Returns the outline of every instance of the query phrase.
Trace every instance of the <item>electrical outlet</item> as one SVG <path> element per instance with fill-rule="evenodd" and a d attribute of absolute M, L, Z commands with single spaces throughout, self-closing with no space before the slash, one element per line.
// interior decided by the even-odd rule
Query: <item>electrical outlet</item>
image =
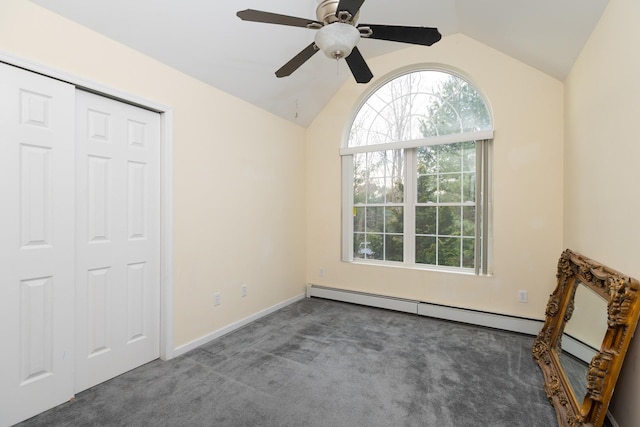
<path fill-rule="evenodd" d="M 241 295 L 242 297 L 246 297 L 247 295 L 247 290 L 248 292 L 247 286 L 246 284 L 242 284 L 241 287 Z"/>
<path fill-rule="evenodd" d="M 320 268 L 319 271 L 319 275 L 320 277 L 324 277 L 325 273 L 325 272 L 324 268 Z"/>
<path fill-rule="evenodd" d="M 221 304 L 221 294 L 219 293 L 214 293 L 214 306 L 217 306 Z"/>
<path fill-rule="evenodd" d="M 528 291 L 524 290 L 519 290 L 518 293 L 518 301 L 522 303 L 527 303 L 528 301 Z"/>

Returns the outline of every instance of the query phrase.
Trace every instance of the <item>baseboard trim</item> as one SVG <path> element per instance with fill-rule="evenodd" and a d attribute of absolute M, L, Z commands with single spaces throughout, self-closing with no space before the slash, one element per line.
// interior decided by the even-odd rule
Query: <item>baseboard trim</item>
<path fill-rule="evenodd" d="M 236 330 L 254 321 L 305 298 L 305 294 L 304 293 L 294 297 L 260 311 L 240 320 L 215 331 L 202 337 L 176 348 L 173 352 L 173 357 L 177 357 L 211 341 Z"/>
<path fill-rule="evenodd" d="M 500 314 L 434 304 L 407 299 L 386 296 L 309 284 L 306 289 L 306 297 L 315 297 L 386 309 L 453 321 L 532 335 L 537 335 L 543 325 L 542 321 Z M 251 315 L 195 340 L 175 348 L 173 352 L 173 357 L 177 357 L 213 340 L 236 330 L 250 323 L 304 298 L 305 294 L 301 294 Z"/>
<path fill-rule="evenodd" d="M 308 285 L 307 290 L 307 297 L 315 297 L 363 305 L 391 310 L 417 314 L 417 307 L 418 301 L 414 301 L 405 299 L 383 296 L 360 292 L 344 290 L 315 285 Z"/>
<path fill-rule="evenodd" d="M 464 323 L 486 327 L 537 336 L 543 325 L 543 321 L 514 316 L 469 309 L 426 303 L 420 303 L 418 307 L 418 314 L 425 316 Z"/>
<path fill-rule="evenodd" d="M 413 300 L 390 297 L 367 293 L 327 287 L 310 284 L 307 288 L 307 297 L 316 297 L 399 311 L 447 320 L 487 327 L 536 336 L 543 326 L 543 321 L 538 320 L 481 311 L 434 304 Z"/>

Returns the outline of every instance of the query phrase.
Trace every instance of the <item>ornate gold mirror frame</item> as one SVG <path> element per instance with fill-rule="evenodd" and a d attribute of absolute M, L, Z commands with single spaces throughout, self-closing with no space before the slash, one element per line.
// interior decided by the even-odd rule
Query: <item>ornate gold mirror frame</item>
<path fill-rule="evenodd" d="M 557 287 L 549 299 L 546 311 L 546 319 L 543 327 L 534 342 L 533 355 L 544 376 L 546 394 L 556 411 L 559 425 L 572 427 L 583 426 L 602 426 L 629 344 L 635 330 L 640 312 L 639 282 L 568 249 L 562 253 L 558 263 L 557 276 Z M 606 319 L 606 325 L 601 328 L 606 331 L 599 350 L 594 346 L 593 357 L 588 365 L 585 362 L 585 395 L 576 392 L 569 379 L 569 374 L 561 362 L 560 357 L 563 353 L 562 342 L 573 338 L 564 334 L 567 323 L 578 310 L 574 302 L 576 290 L 581 284 L 601 297 L 606 304 L 607 313 L 600 316 L 595 312 L 592 316 L 581 316 L 580 319 Z M 583 311 L 590 315 L 591 307 L 581 307 Z"/>

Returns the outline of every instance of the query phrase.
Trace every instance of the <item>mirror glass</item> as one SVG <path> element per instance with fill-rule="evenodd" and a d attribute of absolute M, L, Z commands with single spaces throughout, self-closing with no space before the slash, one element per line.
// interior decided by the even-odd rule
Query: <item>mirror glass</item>
<path fill-rule="evenodd" d="M 574 300 L 573 311 L 565 326 L 560 345 L 557 349 L 560 362 L 576 397 L 580 399 L 587 394 L 587 371 L 590 363 L 599 350 L 607 330 L 607 300 L 580 281 L 576 281 L 574 285 Z"/>

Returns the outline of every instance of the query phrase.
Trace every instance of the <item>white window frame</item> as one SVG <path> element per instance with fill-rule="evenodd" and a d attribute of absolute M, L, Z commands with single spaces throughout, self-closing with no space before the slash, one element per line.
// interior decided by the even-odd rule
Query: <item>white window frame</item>
<path fill-rule="evenodd" d="M 347 147 L 350 126 L 344 138 L 345 142 L 340 150 L 342 175 L 342 261 L 352 263 L 391 266 L 481 275 L 491 275 L 491 224 L 492 208 L 491 199 L 492 177 L 491 171 L 492 145 L 495 130 L 491 130 L 443 135 L 413 140 L 354 147 Z M 427 264 L 415 263 L 415 239 L 416 171 L 417 156 L 408 154 L 409 149 L 415 151 L 418 147 L 448 144 L 475 140 L 477 144 L 476 163 L 476 207 L 475 268 L 449 267 Z M 354 172 L 353 158 L 355 154 L 376 151 L 394 150 L 403 148 L 407 161 L 405 170 L 404 219 L 404 251 L 403 262 L 354 258 L 353 253 L 354 232 L 353 228 L 354 202 L 353 176 Z M 364 102 L 382 86 L 399 75 L 395 74 L 370 91 L 358 107 L 356 113 L 360 110 Z M 440 69 L 415 69 L 411 72 L 428 71 L 443 71 L 459 77 L 458 73 Z"/>

